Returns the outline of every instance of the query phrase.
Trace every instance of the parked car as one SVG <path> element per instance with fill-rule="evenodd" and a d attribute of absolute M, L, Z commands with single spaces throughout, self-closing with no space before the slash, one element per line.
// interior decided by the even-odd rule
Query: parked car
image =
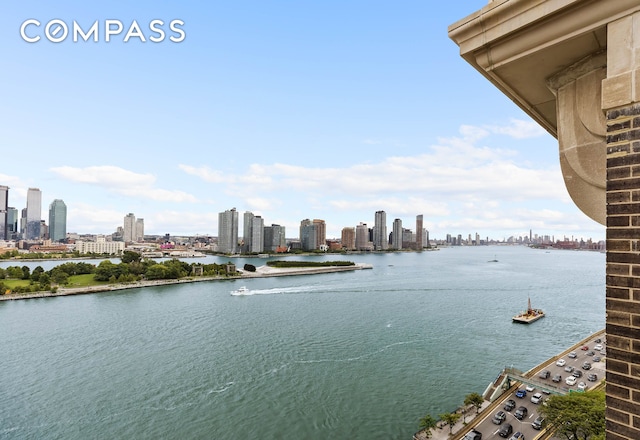
<path fill-rule="evenodd" d="M 499 425 L 506 419 L 506 413 L 503 411 L 498 411 L 494 416 L 492 420 L 492 421 L 494 424 Z"/>
<path fill-rule="evenodd" d="M 575 351 L 568 353 L 568 357 L 573 359 L 577 358 L 577 353 Z"/>
<path fill-rule="evenodd" d="M 498 436 L 505 438 L 509 436 L 513 431 L 512 425 L 508 423 L 504 423 L 498 432 Z"/>
<path fill-rule="evenodd" d="M 550 372 L 549 370 L 544 370 L 539 374 L 539 378 L 543 379 L 547 379 L 549 378 L 551 373 Z"/>
<path fill-rule="evenodd" d="M 527 394 L 526 390 L 522 389 L 520 389 L 516 391 L 515 396 L 519 398 L 524 398 Z"/>
<path fill-rule="evenodd" d="M 581 370 L 577 369 L 573 371 L 572 374 L 574 377 L 578 378 L 582 377 L 583 374 Z"/>
<path fill-rule="evenodd" d="M 603 349 L 603 345 L 602 344 L 598 344 L 594 346 L 594 350 L 597 351 L 601 351 Z"/>
<path fill-rule="evenodd" d="M 559 359 L 556 363 L 557 366 L 563 367 L 566 363 L 567 362 L 563 359 Z"/>
<path fill-rule="evenodd" d="M 585 345 L 586 346 L 582 346 L 581 349 L 581 350 L 586 351 L 590 350 L 589 349 L 589 347 Z"/>
<path fill-rule="evenodd" d="M 556 374 L 552 379 L 552 381 L 558 383 L 562 381 L 562 376 L 560 374 Z"/>
<path fill-rule="evenodd" d="M 584 362 L 582 366 L 582 369 L 586 370 L 590 370 L 591 368 L 591 363 L 589 362 Z"/>
<path fill-rule="evenodd" d="M 587 380 L 592 382 L 597 381 L 598 378 L 596 373 L 589 373 L 587 377 Z"/>
<path fill-rule="evenodd" d="M 574 368 L 573 366 L 569 365 L 568 365 L 564 367 L 564 371 L 569 373 L 573 372 Z"/>
<path fill-rule="evenodd" d="M 570 386 L 572 386 L 576 384 L 577 380 L 577 378 L 573 376 L 569 376 L 565 381 L 566 384 Z"/>
<path fill-rule="evenodd" d="M 510 411 L 514 409 L 516 405 L 516 404 L 515 400 L 511 399 L 509 399 L 505 404 L 503 408 L 506 411 Z"/>
<path fill-rule="evenodd" d="M 517 419 L 522 420 L 526 417 L 528 413 L 528 409 L 526 407 L 522 406 L 521 406 L 515 411 L 514 415 Z"/>
<path fill-rule="evenodd" d="M 599 362 L 601 361 L 601 357 L 599 356 L 594 356 L 592 360 L 594 362 Z"/>
<path fill-rule="evenodd" d="M 581 381 L 578 385 L 577 388 L 578 390 L 585 391 L 588 387 L 585 382 Z"/>
<path fill-rule="evenodd" d="M 541 393 L 538 392 L 538 393 L 533 394 L 530 400 L 531 400 L 531 402 L 535 404 L 539 404 L 542 400 L 543 397 Z"/>
<path fill-rule="evenodd" d="M 516 432 L 509 440 L 525 440 L 525 439 L 524 435 L 520 432 Z"/>
<path fill-rule="evenodd" d="M 535 389 L 535 387 L 531 385 L 527 385 L 525 389 L 528 392 L 533 392 Z"/>
<path fill-rule="evenodd" d="M 538 416 L 534 421 L 532 424 L 532 428 L 537 430 L 541 430 L 545 423 L 544 419 L 542 416 Z"/>
<path fill-rule="evenodd" d="M 595 354 L 595 352 L 593 351 L 588 351 L 586 354 L 586 356 L 594 356 Z"/>

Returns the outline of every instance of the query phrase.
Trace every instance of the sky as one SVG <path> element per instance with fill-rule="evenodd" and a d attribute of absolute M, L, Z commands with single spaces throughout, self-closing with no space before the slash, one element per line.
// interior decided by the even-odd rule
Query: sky
<path fill-rule="evenodd" d="M 302 219 L 324 219 L 328 238 L 339 238 L 342 229 L 364 223 L 373 226 L 376 211 L 386 211 L 388 232 L 394 219 L 401 219 L 405 228 L 415 230 L 415 216 L 421 214 L 432 239 L 471 234 L 498 240 L 532 234 L 602 240 L 606 229 L 582 213 L 571 200 L 562 180 L 557 141 L 463 60 L 455 43 L 447 37 L 448 26 L 485 6 L 486 0 L 457 0 L 439 8 L 424 0 L 336 0 L 132 1 L 38 1 L 4 2 L 0 16 L 0 48 L 3 58 L 0 73 L 0 184 L 9 186 L 9 206 L 24 209 L 28 187 L 42 190 L 42 218 L 48 221 L 49 203 L 62 198 L 68 208 L 67 231 L 82 234 L 111 234 L 129 212 L 144 220 L 146 234 L 218 235 L 218 213 L 233 208 L 262 216 L 266 225 L 285 225 L 288 237 L 295 238 Z M 89 31 L 97 23 L 97 42 Z"/>

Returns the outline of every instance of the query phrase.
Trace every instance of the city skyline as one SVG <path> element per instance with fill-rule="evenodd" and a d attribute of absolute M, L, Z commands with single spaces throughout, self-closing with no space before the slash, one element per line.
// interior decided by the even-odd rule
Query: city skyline
<path fill-rule="evenodd" d="M 203 5 L 188 1 L 168 6 L 145 1 L 142 9 L 118 1 L 105 5 L 87 5 L 74 0 L 41 5 L 30 2 L 10 4 L 0 20 L 0 34 L 10 66 L 0 74 L 4 85 L 3 117 L 6 129 L 0 134 L 3 145 L 30 154 L 13 154 L 0 172 L 0 184 L 11 187 L 9 206 L 24 208 L 29 188 L 41 188 L 44 204 L 60 198 L 67 204 L 67 231 L 99 234 L 114 230 L 127 212 L 141 213 L 147 234 L 217 235 L 219 211 L 235 206 L 295 232 L 301 219 L 326 218 L 326 237 L 340 237 L 342 226 L 374 223 L 377 209 L 410 225 L 416 212 L 424 213 L 424 226 L 435 236 L 475 233 L 497 239 L 528 234 L 529 228 L 546 235 L 604 238 L 604 228 L 577 210 L 566 191 L 559 166 L 557 142 L 460 59 L 457 48 L 447 37 L 446 26 L 485 5 L 487 0 L 476 0 L 436 11 L 423 2 L 409 1 L 402 4 L 329 2 L 293 8 L 287 2 L 251 3 L 251 7 Z M 155 18 L 184 20 L 185 40 L 178 43 L 122 42 L 122 35 L 109 42 L 26 42 L 20 37 L 19 26 L 27 19 L 39 19 L 43 24 L 54 18 L 83 25 L 108 19 L 146 23 Z"/>
<path fill-rule="evenodd" d="M 511 235 L 502 239 L 473 232 L 445 232 L 440 236 L 435 236 L 427 229 L 423 227 L 425 215 L 419 214 L 415 216 L 415 223 L 406 223 L 409 227 L 403 227 L 403 219 L 393 217 L 387 222 L 387 211 L 379 210 L 374 213 L 374 223 L 361 222 L 342 226 L 339 235 L 329 237 L 326 232 L 326 221 L 322 219 L 301 219 L 298 224 L 299 236 L 284 236 L 285 226 L 272 223 L 265 223 L 265 219 L 248 210 L 243 212 L 242 235 L 240 235 L 240 211 L 234 207 L 217 213 L 219 229 L 215 234 L 197 234 L 193 236 L 207 236 L 219 238 L 222 247 L 227 253 L 248 252 L 263 252 L 262 246 L 266 246 L 264 239 L 265 229 L 269 229 L 269 237 L 276 233 L 271 250 L 283 245 L 284 240 L 298 240 L 304 243 L 303 247 L 319 249 L 329 240 L 344 240 L 345 229 L 353 229 L 355 244 L 359 227 L 361 237 L 357 246 L 366 247 L 365 242 L 369 242 L 373 250 L 402 249 L 402 242 L 412 241 L 405 237 L 406 232 L 411 232 L 418 247 L 422 246 L 425 234 L 435 241 L 450 242 L 453 236 L 454 241 L 473 242 L 503 242 L 524 237 L 533 242 L 534 237 L 545 242 L 576 240 L 599 242 L 603 240 L 596 237 L 561 234 L 545 234 L 533 233 L 532 229 L 525 233 Z M 41 210 L 42 191 L 38 188 L 29 188 L 33 218 L 29 219 L 29 207 L 18 209 L 8 204 L 10 188 L 0 184 L 0 201 L 8 206 L 3 210 L 0 202 L 0 220 L 9 219 L 10 212 L 16 212 L 16 218 L 6 222 L 4 231 L 8 233 L 5 239 L 10 240 L 10 228 L 13 223 L 17 224 L 15 239 L 33 241 L 48 239 L 54 241 L 60 241 L 67 237 L 67 206 L 63 200 L 55 199 L 49 204 L 48 219 L 37 218 L 35 206 Z M 119 225 L 114 225 L 111 230 L 98 232 L 76 231 L 68 231 L 71 235 L 113 236 L 125 242 L 143 242 L 145 235 L 144 218 L 136 218 L 135 213 L 127 213 Z M 191 234 L 178 234 L 168 231 L 161 234 L 147 234 L 151 236 L 191 236 Z M 36 223 L 39 236 L 34 238 Z M 22 212 L 22 219 L 17 217 L 17 212 Z M 313 238 L 313 244 L 304 242 Z M 394 244 L 397 236 L 403 236 Z M 31 223 L 33 232 L 28 231 Z M 392 233 L 388 233 L 389 225 Z M 247 244 L 242 242 L 248 238 Z"/>

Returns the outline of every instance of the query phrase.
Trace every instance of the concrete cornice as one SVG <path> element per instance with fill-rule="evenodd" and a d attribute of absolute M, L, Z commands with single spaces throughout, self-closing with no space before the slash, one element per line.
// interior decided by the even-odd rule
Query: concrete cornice
<path fill-rule="evenodd" d="M 546 85 L 549 79 L 580 61 L 605 50 L 607 42 L 606 26 L 610 22 L 640 10 L 640 2 L 636 0 L 494 0 L 480 10 L 449 26 L 449 36 L 460 48 L 461 56 L 533 118 L 553 135 L 557 137 L 556 98 Z"/>

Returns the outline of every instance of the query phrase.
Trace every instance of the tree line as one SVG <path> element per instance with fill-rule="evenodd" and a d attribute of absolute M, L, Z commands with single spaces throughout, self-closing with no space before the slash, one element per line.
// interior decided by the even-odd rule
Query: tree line
<path fill-rule="evenodd" d="M 58 265 L 47 271 L 38 266 L 32 270 L 26 266 L 11 266 L 4 269 L 0 268 L 0 294 L 9 290 L 14 293 L 28 293 L 33 292 L 55 290 L 57 286 L 63 286 L 69 284 L 69 278 L 76 275 L 83 275 L 92 274 L 95 282 L 123 283 L 147 280 L 176 279 L 190 276 L 195 272 L 194 268 L 199 267 L 198 275 L 214 277 L 233 275 L 227 273 L 227 264 L 210 264 L 188 263 L 175 259 L 160 262 L 150 259 L 143 259 L 140 254 L 132 251 L 124 251 L 120 263 L 115 263 L 110 260 L 105 260 L 96 265 L 84 262 L 68 262 Z M 14 286 L 10 288 L 3 280 L 9 279 L 28 280 L 28 284 Z"/>

